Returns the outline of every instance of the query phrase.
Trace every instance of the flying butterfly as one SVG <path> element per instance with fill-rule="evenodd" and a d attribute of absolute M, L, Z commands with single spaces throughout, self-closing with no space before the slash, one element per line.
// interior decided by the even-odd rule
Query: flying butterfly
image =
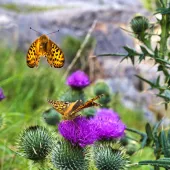
<path fill-rule="evenodd" d="M 57 101 L 52 100 L 48 100 L 49 103 L 53 105 L 54 109 L 61 114 L 62 114 L 63 118 L 63 119 L 67 120 L 71 120 L 77 117 L 78 116 L 77 112 L 81 111 L 83 109 L 94 106 L 100 106 L 100 104 L 95 102 L 94 101 L 102 97 L 104 95 L 102 94 L 100 95 L 99 95 L 89 100 L 84 103 L 83 104 L 82 100 L 78 100 L 74 102 Z"/>
<path fill-rule="evenodd" d="M 46 35 L 42 35 L 35 40 L 31 45 L 28 50 L 26 58 L 27 65 L 31 68 L 32 68 L 36 66 L 37 67 L 39 63 L 40 57 L 44 56 L 45 57 L 47 58 L 47 62 L 49 63 L 51 67 L 59 68 L 63 67 L 65 61 L 64 56 L 64 54 L 60 48 L 51 40 L 49 38 L 47 35 L 52 34 L 50 33 Z M 30 26 L 30 30 L 31 29 L 37 32 L 37 31 L 33 29 Z M 52 33 L 54 33 L 53 31 Z"/>

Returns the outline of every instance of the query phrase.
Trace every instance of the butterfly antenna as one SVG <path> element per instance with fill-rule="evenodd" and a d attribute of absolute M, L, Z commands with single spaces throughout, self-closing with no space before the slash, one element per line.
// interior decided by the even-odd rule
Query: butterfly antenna
<path fill-rule="evenodd" d="M 46 35 L 52 34 L 60 31 L 58 30 L 47 34 Z"/>
<path fill-rule="evenodd" d="M 40 34 L 43 34 L 39 32 L 31 27 L 30 28 L 30 29 Z"/>

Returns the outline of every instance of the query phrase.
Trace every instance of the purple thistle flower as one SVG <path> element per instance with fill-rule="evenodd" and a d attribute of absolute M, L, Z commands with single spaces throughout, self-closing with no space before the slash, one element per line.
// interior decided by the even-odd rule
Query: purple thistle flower
<path fill-rule="evenodd" d="M 74 72 L 68 77 L 66 82 L 67 84 L 68 85 L 74 88 L 83 88 L 89 85 L 90 83 L 90 81 L 88 75 L 84 72 L 80 70 L 79 70 L 75 72 Z"/>
<path fill-rule="evenodd" d="M 125 128 L 126 128 L 125 124 L 121 121 L 119 115 L 117 113 L 110 109 L 102 108 L 104 109 L 99 109 L 96 114 L 94 118 L 91 119 L 93 123 L 97 128 L 97 132 L 98 140 L 105 139 L 119 138 L 123 136 L 124 134 Z"/>
<path fill-rule="evenodd" d="M 5 97 L 5 96 L 2 89 L 0 87 L 0 101 L 4 99 Z"/>
<path fill-rule="evenodd" d="M 69 140 L 72 144 L 82 146 L 80 147 L 85 147 L 86 145 L 93 144 L 97 139 L 96 133 L 96 129 L 89 119 L 86 118 L 81 116 L 81 117 L 79 116 L 73 120 L 69 120 L 63 121 L 59 124 L 58 129 L 59 131 L 65 139 Z"/>

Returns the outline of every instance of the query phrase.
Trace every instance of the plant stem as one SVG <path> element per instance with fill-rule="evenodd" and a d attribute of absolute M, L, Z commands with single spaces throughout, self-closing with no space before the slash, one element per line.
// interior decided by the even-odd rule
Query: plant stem
<path fill-rule="evenodd" d="M 160 170 L 160 168 L 158 166 L 154 166 L 154 170 Z"/>
<path fill-rule="evenodd" d="M 164 58 L 167 53 L 167 41 L 169 34 L 170 23 L 169 22 L 170 19 L 169 14 L 162 14 L 162 18 L 160 22 L 161 28 L 162 33 L 161 33 L 160 37 L 161 35 L 160 46 L 160 58 L 161 58 L 165 59 Z M 164 4 L 168 5 L 167 4 L 167 0 L 165 0 L 165 2 Z"/>
<path fill-rule="evenodd" d="M 78 50 L 76 55 L 69 66 L 68 67 L 64 74 L 63 78 L 66 78 L 68 75 L 70 71 L 74 65 L 76 63 L 77 59 L 81 57 L 81 54 L 82 52 L 89 40 L 93 31 L 94 30 L 97 23 L 97 20 L 94 20 L 92 25 L 88 31 L 88 32 L 82 44 L 81 45 L 79 50 Z"/>

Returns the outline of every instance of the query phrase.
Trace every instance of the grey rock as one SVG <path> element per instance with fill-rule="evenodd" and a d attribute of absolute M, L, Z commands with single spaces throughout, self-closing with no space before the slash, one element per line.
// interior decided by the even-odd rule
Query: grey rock
<path fill-rule="evenodd" d="M 28 28 L 32 27 L 43 34 L 49 33 L 59 29 L 60 31 L 55 34 L 49 35 L 50 38 L 60 46 L 62 41 L 66 36 L 70 35 L 74 37 L 80 38 L 86 35 L 87 32 L 94 20 L 98 19 L 98 23 L 92 35 L 96 39 L 97 45 L 96 44 L 95 54 L 110 53 L 114 51 L 119 52 L 123 52 L 121 45 L 129 44 L 133 46 L 133 41 L 119 28 L 122 24 L 126 25 L 135 13 L 141 11 L 141 13 L 145 13 L 139 0 L 134 3 L 130 0 L 126 1 L 118 0 L 114 1 L 104 0 L 96 0 L 90 1 L 81 0 L 83 1 L 77 0 L 67 1 L 63 0 L 59 1 L 45 1 L 41 1 L 41 5 L 49 5 L 47 4 L 56 5 L 64 5 L 64 8 L 49 11 L 41 12 L 34 12 L 26 14 L 21 13 L 17 13 L 5 10 L 0 8 L 0 17 L 3 15 L 10 18 L 11 23 L 15 23 L 18 30 L 18 41 L 15 43 L 18 44 L 18 48 L 22 50 L 27 51 L 29 46 L 39 35 L 33 31 Z M 16 0 L 1 0 L 0 4 L 1 3 L 15 3 L 18 5 L 28 4 L 30 5 L 32 4 L 36 6 L 40 5 L 40 1 Z M 101 29 L 97 29 L 102 25 L 106 27 L 106 32 Z M 129 9 L 130 5 L 135 7 Z"/>

